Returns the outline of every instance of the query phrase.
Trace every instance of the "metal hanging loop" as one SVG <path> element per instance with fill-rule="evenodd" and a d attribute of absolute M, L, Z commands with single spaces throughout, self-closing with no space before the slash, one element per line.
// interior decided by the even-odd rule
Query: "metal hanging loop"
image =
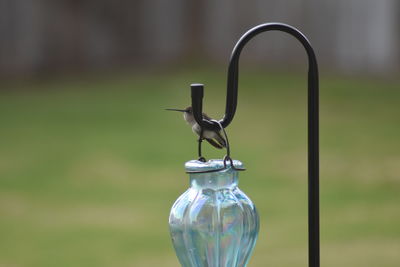
<path fill-rule="evenodd" d="M 205 171 L 188 171 L 185 173 L 205 173 L 216 172 L 221 171 L 228 168 L 229 167 L 237 171 L 245 171 L 246 169 L 244 168 L 236 167 L 233 162 L 233 160 L 230 156 L 230 145 L 228 137 L 226 131 L 222 126 L 220 122 L 215 120 L 211 120 L 211 122 L 216 123 L 219 127 L 220 130 L 222 130 L 225 138 L 226 144 L 226 148 L 227 154 L 224 156 L 223 161 L 223 167 L 216 169 Z M 198 160 L 203 162 L 207 162 L 205 158 L 201 156 L 201 147 L 199 144 L 199 153 L 200 157 Z M 230 164 L 229 166 L 227 163 L 228 161 Z"/>
<path fill-rule="evenodd" d="M 308 206 L 309 214 L 308 218 L 309 232 L 309 267 L 320 267 L 319 220 L 319 105 L 318 94 L 319 88 L 317 60 L 313 49 L 307 38 L 297 29 L 289 25 L 281 23 L 266 23 L 255 27 L 246 32 L 240 39 L 235 46 L 232 52 L 228 70 L 227 89 L 225 113 L 224 117 L 218 123 L 204 119 L 202 115 L 202 101 L 204 93 L 204 86 L 201 84 L 191 84 L 191 93 L 193 113 L 196 122 L 204 129 L 214 130 L 219 129 L 219 123 L 224 129 L 233 121 L 237 106 L 238 85 L 239 63 L 240 53 L 246 44 L 254 37 L 262 32 L 271 31 L 283 31 L 295 37 L 303 46 L 306 51 L 308 58 L 308 156 Z"/>

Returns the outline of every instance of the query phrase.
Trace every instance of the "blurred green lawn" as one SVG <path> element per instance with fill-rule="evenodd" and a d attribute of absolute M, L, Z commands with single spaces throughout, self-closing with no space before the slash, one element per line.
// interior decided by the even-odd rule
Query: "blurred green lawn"
<path fill-rule="evenodd" d="M 111 266 L 166 267 L 179 266 L 169 239 L 168 222 L 169 209 L 175 200 L 188 187 L 188 178 L 183 169 L 184 162 L 196 157 L 196 138 L 179 114 L 163 111 L 168 107 L 182 108 L 190 104 L 190 82 L 206 83 L 204 109 L 213 117 L 220 118 L 224 110 L 225 72 L 197 70 L 154 74 L 83 78 L 72 80 L 58 80 L 2 85 L 6 89 L 0 92 L 0 266 Z M 329 77 L 321 77 L 321 266 L 372 267 L 400 267 L 400 85 L 399 81 Z M 244 162 L 248 170 L 240 175 L 240 186 L 257 205 L 261 218 L 261 228 L 258 242 L 249 266 L 265 266 L 282 267 L 307 266 L 307 251 L 306 88 L 305 75 L 248 72 L 241 75 L 238 110 L 234 122 L 227 128 L 234 157 Z M 224 153 L 205 146 L 205 154 L 210 158 L 222 157 Z"/>

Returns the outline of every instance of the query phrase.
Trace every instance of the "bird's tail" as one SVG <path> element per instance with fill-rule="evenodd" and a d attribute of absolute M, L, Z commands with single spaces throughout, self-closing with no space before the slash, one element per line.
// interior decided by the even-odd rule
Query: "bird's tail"
<path fill-rule="evenodd" d="M 221 149 L 224 147 L 223 145 L 213 139 L 205 138 L 206 141 L 216 148 Z"/>
<path fill-rule="evenodd" d="M 215 132 L 217 133 L 215 137 L 215 139 L 222 147 L 226 147 L 226 141 L 223 136 L 222 136 L 220 132 Z"/>

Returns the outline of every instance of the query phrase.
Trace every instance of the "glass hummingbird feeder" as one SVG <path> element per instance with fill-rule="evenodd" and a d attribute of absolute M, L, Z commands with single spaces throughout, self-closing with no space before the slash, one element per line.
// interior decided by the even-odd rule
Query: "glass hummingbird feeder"
<path fill-rule="evenodd" d="M 193 160 L 185 164 L 186 170 L 190 175 L 190 187 L 175 203 L 172 208 L 169 220 L 171 236 L 179 260 L 183 267 L 202 266 L 246 266 L 256 241 L 259 228 L 259 220 L 257 212 L 253 203 L 238 187 L 238 171 L 230 166 L 224 169 L 224 160 L 211 160 L 207 162 Z M 235 166 L 242 167 L 242 162 L 234 161 Z"/>
<path fill-rule="evenodd" d="M 231 159 L 229 142 L 225 129 L 231 122 L 236 111 L 238 86 L 238 70 L 240 53 L 247 42 L 259 33 L 273 30 L 286 32 L 301 42 L 307 53 L 309 62 L 308 83 L 308 199 L 309 267 L 319 267 L 319 186 L 318 97 L 318 71 L 316 58 L 313 50 L 307 38 L 299 31 L 293 27 L 282 23 L 265 23 L 251 29 L 242 36 L 234 48 L 231 57 L 229 66 L 225 116 L 219 121 L 210 118 L 202 113 L 202 101 L 204 88 L 202 84 L 191 84 L 192 105 L 185 110 L 169 109 L 184 112 L 184 119 L 192 126 L 193 131 L 199 135 L 198 151 L 199 159 L 186 162 L 185 167 L 190 177 L 190 188 L 181 195 L 173 205 L 169 219 L 171 237 L 178 258 L 182 267 L 246 267 L 257 239 L 259 228 L 259 217 L 254 204 L 238 187 L 238 172 L 244 170 L 242 162 Z M 202 140 L 206 140 L 214 146 L 220 148 L 225 147 L 227 151 L 225 158 L 206 161 L 201 152 Z"/>

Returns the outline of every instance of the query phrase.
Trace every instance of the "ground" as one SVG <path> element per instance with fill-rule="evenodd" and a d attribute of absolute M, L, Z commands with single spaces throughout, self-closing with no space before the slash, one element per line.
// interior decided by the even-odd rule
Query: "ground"
<path fill-rule="evenodd" d="M 190 82 L 206 83 L 204 109 L 212 117 L 221 118 L 225 107 L 225 72 L 196 70 L 146 74 L 105 76 L 3 84 L 0 99 L 1 128 L 0 141 L 0 266 L 14 267 L 19 266 L 111 266 L 168 267 L 179 266 L 170 241 L 168 229 L 168 212 L 175 199 L 188 188 L 188 178 L 183 169 L 184 162 L 196 157 L 196 138 L 179 113 L 165 112 L 164 108 L 184 108 L 190 104 Z M 327 267 L 397 267 L 400 263 L 400 150 L 399 81 L 367 78 L 346 78 L 334 76 L 321 76 L 321 139 L 321 265 Z M 249 266 L 307 266 L 307 217 L 306 84 L 305 75 L 249 72 L 241 75 L 237 116 L 227 129 L 232 148 L 232 156 L 243 161 L 248 170 L 240 174 L 240 187 L 258 207 L 261 219 L 259 239 Z M 222 157 L 224 153 L 204 144 L 204 154 L 210 158 Z"/>

